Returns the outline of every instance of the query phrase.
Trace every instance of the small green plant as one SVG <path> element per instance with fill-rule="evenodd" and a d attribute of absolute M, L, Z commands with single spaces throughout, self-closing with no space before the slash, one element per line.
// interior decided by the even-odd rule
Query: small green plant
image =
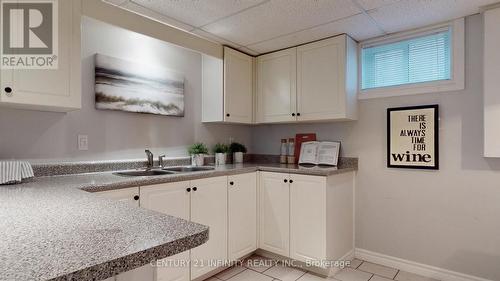
<path fill-rule="evenodd" d="M 214 153 L 227 153 L 229 150 L 229 146 L 226 144 L 222 143 L 218 143 L 214 145 L 213 149 Z"/>
<path fill-rule="evenodd" d="M 247 152 L 247 148 L 242 144 L 234 142 L 230 144 L 229 149 L 230 153 L 234 153 L 239 152 L 245 153 Z"/>
<path fill-rule="evenodd" d="M 208 149 L 205 144 L 201 143 L 196 143 L 192 145 L 188 148 L 188 153 L 191 155 L 204 154 L 208 154 Z"/>

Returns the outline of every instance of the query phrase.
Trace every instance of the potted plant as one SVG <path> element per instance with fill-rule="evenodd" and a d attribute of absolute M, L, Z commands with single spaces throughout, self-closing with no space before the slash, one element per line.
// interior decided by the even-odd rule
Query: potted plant
<path fill-rule="evenodd" d="M 191 156 L 192 164 L 194 166 L 203 166 L 204 164 L 204 155 L 208 153 L 208 148 L 202 143 L 195 143 L 188 148 L 188 152 Z"/>
<path fill-rule="evenodd" d="M 247 148 L 242 144 L 236 142 L 232 142 L 234 143 L 231 143 L 229 149 L 230 151 L 233 155 L 233 163 L 237 164 L 239 163 L 243 163 L 243 154 L 247 152 Z"/>
<path fill-rule="evenodd" d="M 227 164 L 226 163 L 226 157 L 227 153 L 229 150 L 229 146 L 225 144 L 221 143 L 216 143 L 213 149 L 215 156 L 215 164 L 218 166 Z"/>

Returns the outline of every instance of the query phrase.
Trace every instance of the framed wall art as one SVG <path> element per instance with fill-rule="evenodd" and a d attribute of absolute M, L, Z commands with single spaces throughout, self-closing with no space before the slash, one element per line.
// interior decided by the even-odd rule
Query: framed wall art
<path fill-rule="evenodd" d="M 430 169 L 435 170 L 439 169 L 439 105 L 424 105 L 422 106 L 391 108 L 387 109 L 387 167 L 392 168 Z"/>

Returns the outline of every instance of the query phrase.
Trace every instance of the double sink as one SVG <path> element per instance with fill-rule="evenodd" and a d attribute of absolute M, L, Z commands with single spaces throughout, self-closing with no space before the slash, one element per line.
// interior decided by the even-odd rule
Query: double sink
<path fill-rule="evenodd" d="M 209 166 L 177 166 L 175 167 L 167 167 L 160 169 L 156 169 L 136 170 L 132 171 L 114 172 L 115 175 L 131 177 L 148 176 L 155 176 L 171 174 L 184 173 L 195 172 L 206 171 L 210 171 L 216 168 Z"/>

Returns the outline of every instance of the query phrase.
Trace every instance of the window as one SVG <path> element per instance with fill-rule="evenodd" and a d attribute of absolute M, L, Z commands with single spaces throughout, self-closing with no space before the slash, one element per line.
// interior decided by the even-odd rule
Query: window
<path fill-rule="evenodd" d="M 463 89 L 463 19 L 440 26 L 407 34 L 400 34 L 379 40 L 361 43 L 360 49 L 361 65 L 360 98 L 366 98 L 384 96 L 392 96 Z"/>

